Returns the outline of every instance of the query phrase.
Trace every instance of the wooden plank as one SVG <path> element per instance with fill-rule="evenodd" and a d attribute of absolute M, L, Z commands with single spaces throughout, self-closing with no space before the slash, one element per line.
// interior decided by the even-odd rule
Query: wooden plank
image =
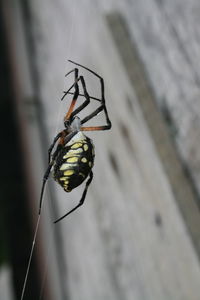
<path fill-rule="evenodd" d="M 108 15 L 107 20 L 113 34 L 115 42 L 128 74 L 133 85 L 139 102 L 142 108 L 144 115 L 153 138 L 164 169 L 168 177 L 173 193 L 182 213 L 190 233 L 199 257 L 200 255 L 200 218 L 199 209 L 197 203 L 198 197 L 194 190 L 193 186 L 185 173 L 185 170 L 183 165 L 172 140 L 168 129 L 161 114 L 156 106 L 156 101 L 145 72 L 144 67 L 139 57 L 136 45 L 130 42 L 129 35 L 126 24 L 120 14 L 115 14 L 111 15 Z"/>
<path fill-rule="evenodd" d="M 198 37 L 199 33 L 198 19 L 199 3 L 197 0 L 193 0 L 190 2 L 177 0 L 172 2 L 155 0 L 145 1 L 134 1 L 129 8 L 127 2 L 114 1 L 110 0 L 103 6 L 106 13 L 112 12 L 113 7 L 123 15 L 129 27 L 130 39 L 134 40 L 140 53 L 140 57 L 143 62 L 158 103 L 160 107 L 164 112 L 166 107 L 170 116 L 171 126 L 175 135 L 175 141 L 179 153 L 188 168 L 189 174 L 194 181 L 199 195 L 200 193 L 200 179 L 199 168 L 200 156 L 199 152 L 200 120 L 199 91 L 199 41 Z"/>

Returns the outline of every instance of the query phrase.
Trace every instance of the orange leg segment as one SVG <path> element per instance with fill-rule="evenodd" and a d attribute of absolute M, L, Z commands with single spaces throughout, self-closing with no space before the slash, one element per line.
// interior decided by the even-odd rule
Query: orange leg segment
<path fill-rule="evenodd" d="M 97 126 L 85 127 L 81 127 L 81 129 L 79 130 L 84 131 L 97 131 L 108 130 L 112 127 L 110 125 L 106 125 L 104 126 Z"/>
<path fill-rule="evenodd" d="M 68 111 L 64 118 L 64 122 L 65 121 L 69 119 L 74 109 L 77 99 L 76 97 L 74 100 L 73 98 Z"/>

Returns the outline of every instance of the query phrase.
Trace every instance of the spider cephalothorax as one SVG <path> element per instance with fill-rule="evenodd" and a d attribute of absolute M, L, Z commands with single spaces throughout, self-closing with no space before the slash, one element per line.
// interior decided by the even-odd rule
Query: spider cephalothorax
<path fill-rule="evenodd" d="M 82 75 L 79 76 L 79 70 L 76 68 L 67 73 L 66 76 L 74 72 L 75 79 L 73 84 L 64 94 L 61 100 L 65 98 L 67 94 L 72 94 L 73 96 L 70 106 L 64 118 L 64 125 L 65 129 L 58 133 L 55 138 L 49 149 L 49 164 L 43 179 L 43 182 L 40 199 L 39 215 L 41 212 L 42 202 L 45 185 L 51 170 L 53 171 L 53 177 L 63 188 L 67 193 L 81 184 L 86 179 L 87 179 L 83 193 L 78 205 L 77 205 L 63 216 L 54 222 L 56 223 L 71 213 L 84 203 L 88 187 L 92 180 L 93 176 L 92 169 L 94 162 L 94 146 L 90 138 L 85 135 L 83 131 L 107 130 L 111 128 L 111 123 L 109 119 L 105 103 L 104 92 L 104 83 L 103 78 L 91 70 L 83 66 L 72 61 L 70 62 L 85 69 L 100 79 L 101 89 L 101 97 L 100 99 L 90 96 L 87 91 L 85 81 Z M 106 125 L 100 126 L 83 127 L 82 125 L 93 118 L 101 112 L 102 110 L 105 113 Z M 91 99 L 99 102 L 100 103 L 99 107 L 87 116 L 81 119 L 76 115 L 85 108 L 89 104 Z M 83 96 L 85 98 L 82 104 L 75 108 L 76 103 L 79 96 Z M 79 84 L 81 84 L 83 90 L 83 94 L 79 94 Z M 56 150 L 52 153 L 54 146 L 57 144 Z M 73 87 L 75 89 L 74 93 L 70 92 Z"/>

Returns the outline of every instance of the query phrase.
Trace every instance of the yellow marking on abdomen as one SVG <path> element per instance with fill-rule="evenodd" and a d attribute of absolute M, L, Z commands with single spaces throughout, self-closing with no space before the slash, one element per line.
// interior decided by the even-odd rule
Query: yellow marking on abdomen
<path fill-rule="evenodd" d="M 88 145 L 86 144 L 84 144 L 83 147 L 86 152 L 88 149 Z"/>
<path fill-rule="evenodd" d="M 61 165 L 60 169 L 61 171 L 69 169 L 69 167 L 70 167 L 68 163 L 65 163 Z"/>
<path fill-rule="evenodd" d="M 69 182 L 70 181 L 66 180 L 63 185 L 64 187 L 68 187 L 67 186 Z"/>
<path fill-rule="evenodd" d="M 78 161 L 79 157 L 75 156 L 67 158 L 67 162 L 70 163 L 74 163 Z"/>
<path fill-rule="evenodd" d="M 84 157 L 80 160 L 84 163 L 88 162 L 86 161 L 88 160 Z"/>
<path fill-rule="evenodd" d="M 61 176 L 60 181 L 66 181 L 67 177 L 62 177 Z"/>
<path fill-rule="evenodd" d="M 76 143 L 72 145 L 71 148 L 72 149 L 76 149 L 81 147 L 82 145 L 82 143 Z"/>
<path fill-rule="evenodd" d="M 74 174 L 74 170 L 68 170 L 64 172 L 64 175 L 68 176 L 72 176 L 70 175 Z"/>
<path fill-rule="evenodd" d="M 66 155 L 63 156 L 63 159 L 65 159 L 73 156 L 77 154 L 79 154 L 83 152 L 83 149 L 81 148 L 77 148 L 79 149 L 69 150 Z"/>

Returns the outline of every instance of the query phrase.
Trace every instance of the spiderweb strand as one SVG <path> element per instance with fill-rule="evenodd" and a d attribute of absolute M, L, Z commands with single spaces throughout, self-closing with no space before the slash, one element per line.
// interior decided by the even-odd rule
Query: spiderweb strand
<path fill-rule="evenodd" d="M 44 291 L 45 284 L 47 275 L 47 262 L 49 261 L 50 253 L 50 247 L 48 247 L 46 258 L 46 260 L 43 273 L 41 286 L 40 289 L 39 300 L 42 300 L 43 295 Z M 54 225 L 53 222 L 52 225 Z"/>
<path fill-rule="evenodd" d="M 38 230 L 40 221 L 40 215 L 38 215 L 37 223 L 36 226 L 34 235 L 32 245 L 30 254 L 27 267 L 26 273 L 25 277 L 22 291 L 20 300 L 23 300 L 24 299 L 24 295 L 26 286 L 29 273 L 31 263 L 34 249 L 37 235 Z"/>
<path fill-rule="evenodd" d="M 39 295 L 39 300 L 42 300 L 45 288 L 45 285 L 47 276 L 48 264 L 49 258 L 51 254 L 51 250 L 52 248 L 48 245 L 50 244 L 48 240 L 47 247 L 47 251 L 45 252 L 46 254 L 45 256 L 44 269 L 42 273 L 41 281 L 41 285 Z M 47 194 L 47 198 L 50 198 L 51 200 L 49 188 L 47 184 L 45 191 Z M 50 227 L 51 225 L 51 227 L 50 231 L 53 232 L 54 228 L 55 228 L 54 223 L 51 222 Z M 49 202 L 50 204 L 51 206 L 51 201 Z"/>
<path fill-rule="evenodd" d="M 65 47 L 65 49 L 67 48 L 66 52 L 67 58 L 70 57 L 72 50 L 72 46 L 71 48 L 72 43 L 72 39 L 74 34 L 75 21 L 76 9 L 77 1 L 74 1 L 73 7 L 72 10 L 71 18 L 72 20 L 70 29 L 68 37 L 68 40 L 67 47 Z M 54 137 L 58 131 L 59 124 L 59 120 L 61 119 L 62 106 L 62 102 L 60 102 L 59 109 L 57 115 L 57 122 L 55 128 Z"/>

